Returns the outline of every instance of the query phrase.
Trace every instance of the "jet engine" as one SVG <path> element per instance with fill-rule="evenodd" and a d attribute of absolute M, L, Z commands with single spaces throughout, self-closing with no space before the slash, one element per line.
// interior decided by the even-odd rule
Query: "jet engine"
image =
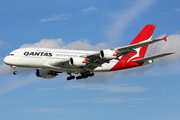
<path fill-rule="evenodd" d="M 56 77 L 58 74 L 56 72 L 44 69 L 36 69 L 36 76 L 38 77 L 47 78 L 47 79 Z"/>
<path fill-rule="evenodd" d="M 118 53 L 116 51 L 110 50 L 101 50 L 100 53 L 100 58 L 106 60 L 114 59 L 118 57 Z"/>
<path fill-rule="evenodd" d="M 78 67 L 85 66 L 87 64 L 87 60 L 85 58 L 77 57 L 71 57 L 69 61 L 69 64 L 72 66 Z"/>

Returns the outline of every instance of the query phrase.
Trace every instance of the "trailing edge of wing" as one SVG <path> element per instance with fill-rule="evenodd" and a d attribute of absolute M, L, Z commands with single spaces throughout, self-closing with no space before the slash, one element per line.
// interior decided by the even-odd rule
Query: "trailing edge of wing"
<path fill-rule="evenodd" d="M 149 57 L 140 59 L 132 60 L 135 62 L 144 62 L 150 60 L 156 59 L 162 57 L 173 54 L 175 53 L 163 53 L 165 54 L 161 54 Z"/>

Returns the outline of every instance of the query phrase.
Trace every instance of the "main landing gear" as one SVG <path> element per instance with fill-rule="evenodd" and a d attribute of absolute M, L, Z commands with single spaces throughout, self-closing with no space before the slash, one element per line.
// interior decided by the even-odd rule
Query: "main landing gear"
<path fill-rule="evenodd" d="M 94 76 L 94 73 L 87 71 L 84 72 L 79 74 L 82 74 L 80 76 L 76 76 L 76 78 L 77 80 L 82 79 L 83 79 Z M 75 79 L 75 76 L 72 76 L 71 73 L 66 73 L 70 75 L 71 76 L 67 77 L 67 80 L 70 80 Z"/>
<path fill-rule="evenodd" d="M 18 74 L 18 71 L 15 69 L 18 67 L 14 66 L 10 66 L 14 69 L 13 73 L 14 75 Z"/>
<path fill-rule="evenodd" d="M 94 76 L 94 73 L 92 73 L 88 71 L 87 71 L 83 73 L 81 73 L 81 75 L 76 77 L 77 81 L 79 79 L 83 79 Z"/>
<path fill-rule="evenodd" d="M 75 78 L 75 76 L 74 76 L 70 73 L 66 73 L 70 75 L 71 76 L 67 77 L 67 80 L 71 80 Z"/>

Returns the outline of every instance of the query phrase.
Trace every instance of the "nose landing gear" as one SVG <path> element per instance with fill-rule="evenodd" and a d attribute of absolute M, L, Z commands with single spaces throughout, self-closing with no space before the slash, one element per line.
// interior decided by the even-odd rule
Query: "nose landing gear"
<path fill-rule="evenodd" d="M 19 73 L 16 71 L 13 72 L 14 76 L 15 75 Z"/>
<path fill-rule="evenodd" d="M 15 69 L 18 67 L 14 66 L 10 66 L 14 69 L 13 73 L 14 75 L 18 74 L 18 71 Z"/>

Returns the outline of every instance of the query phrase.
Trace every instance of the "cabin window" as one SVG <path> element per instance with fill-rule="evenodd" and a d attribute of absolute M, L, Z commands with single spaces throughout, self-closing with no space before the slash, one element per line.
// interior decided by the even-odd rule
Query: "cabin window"
<path fill-rule="evenodd" d="M 14 56 L 14 54 L 8 54 L 8 56 Z"/>

